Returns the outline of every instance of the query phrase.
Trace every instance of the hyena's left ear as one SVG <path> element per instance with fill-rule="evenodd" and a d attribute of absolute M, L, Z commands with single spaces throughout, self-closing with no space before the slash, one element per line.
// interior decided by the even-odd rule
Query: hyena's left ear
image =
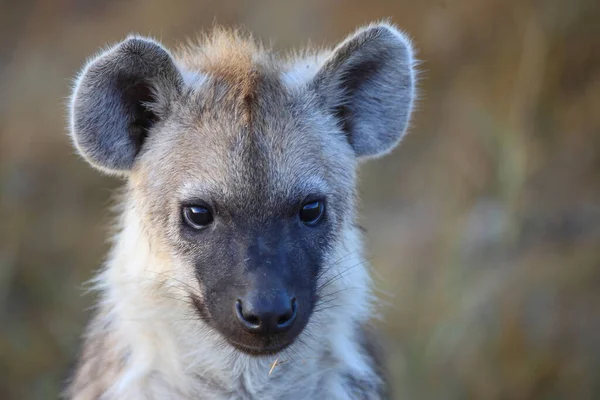
<path fill-rule="evenodd" d="M 397 144 L 406 131 L 410 116 L 415 95 L 415 76 L 413 52 L 409 39 L 394 27 L 387 24 L 377 24 L 360 29 L 342 42 L 335 48 L 314 77 L 311 84 L 326 109 L 339 119 L 339 123 L 358 157 L 360 158 L 380 156 L 392 150 Z"/>
<path fill-rule="evenodd" d="M 123 173 L 130 170 L 152 126 L 166 114 L 172 99 L 180 92 L 183 82 L 181 74 L 168 51 L 156 41 L 146 38 L 132 36 L 96 57 L 85 66 L 76 83 L 70 104 L 70 129 L 75 146 L 88 162 L 100 170 L 110 173 Z"/>

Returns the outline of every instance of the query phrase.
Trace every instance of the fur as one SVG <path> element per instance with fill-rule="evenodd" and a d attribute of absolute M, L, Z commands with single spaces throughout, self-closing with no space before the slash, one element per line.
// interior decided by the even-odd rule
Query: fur
<path fill-rule="evenodd" d="M 102 171 L 127 176 L 115 242 L 104 268 L 94 282 L 101 296 L 94 317 L 87 328 L 78 367 L 64 395 L 74 399 L 313 399 L 378 399 L 390 396 L 368 322 L 375 315 L 371 284 L 355 214 L 356 170 L 360 160 L 388 153 L 402 137 L 407 127 L 415 91 L 412 48 L 406 37 L 390 24 L 376 24 L 357 31 L 334 49 L 310 52 L 283 60 L 244 35 L 219 29 L 199 42 L 172 54 L 156 42 L 135 36 L 101 54 L 87 64 L 75 85 L 71 106 L 71 134 L 76 147 L 87 161 Z M 274 210 L 283 198 L 291 198 L 312 189 L 325 193 L 331 198 L 328 217 L 332 232 L 324 249 L 323 266 L 317 278 L 318 300 L 306 327 L 293 344 L 274 356 L 251 356 L 237 350 L 195 312 L 191 299 L 206 302 L 205 288 L 190 266 L 190 254 L 201 258 L 203 247 L 183 241 L 178 224 L 180 200 L 210 193 L 235 209 L 238 215 L 263 208 Z M 123 84 L 123 77 L 134 83 Z"/>

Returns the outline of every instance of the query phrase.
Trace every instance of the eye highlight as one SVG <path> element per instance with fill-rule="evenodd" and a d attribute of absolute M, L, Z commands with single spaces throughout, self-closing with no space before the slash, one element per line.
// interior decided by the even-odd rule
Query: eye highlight
<path fill-rule="evenodd" d="M 214 222 L 214 218 L 212 212 L 208 206 L 202 205 L 195 205 L 193 206 L 185 206 L 182 208 L 183 218 L 187 225 L 196 230 L 200 230 L 205 228 Z"/>
<path fill-rule="evenodd" d="M 318 224 L 321 220 L 324 214 L 325 208 L 325 203 L 321 200 L 315 200 L 304 203 L 299 213 L 299 217 L 302 222 L 306 225 L 311 226 Z"/>

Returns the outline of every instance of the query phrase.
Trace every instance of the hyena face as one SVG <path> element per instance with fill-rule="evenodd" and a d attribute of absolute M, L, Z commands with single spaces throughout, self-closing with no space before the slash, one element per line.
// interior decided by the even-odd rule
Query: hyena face
<path fill-rule="evenodd" d="M 336 126 L 302 95 L 287 90 L 277 75 L 266 70 L 259 70 L 260 75 L 251 83 L 254 98 L 249 105 L 232 83 L 215 77 L 208 77 L 193 91 L 176 100 L 172 112 L 153 128 L 133 167 L 132 181 L 151 232 L 164 244 L 165 250 L 182 260 L 181 265 L 195 273 L 202 295 L 192 298 L 199 316 L 219 330 L 231 343 L 248 352 L 276 351 L 288 344 L 302 331 L 309 318 L 316 299 L 317 277 L 328 254 L 351 219 L 354 173 L 354 155 L 345 137 L 336 131 Z"/>
<path fill-rule="evenodd" d="M 390 151 L 404 133 L 412 106 L 414 79 L 411 50 L 406 39 L 391 26 L 377 25 L 356 32 L 331 52 L 316 53 L 300 60 L 280 60 L 275 55 L 234 34 L 219 32 L 211 39 L 174 57 L 158 43 L 144 38 L 130 38 L 97 57 L 87 65 L 79 79 L 72 101 L 72 133 L 77 148 L 90 163 L 104 171 L 128 175 L 132 203 L 155 253 L 161 253 L 170 275 L 197 289 L 190 292 L 190 302 L 198 318 L 220 333 L 230 344 L 251 355 L 277 352 L 293 342 L 306 326 L 319 299 L 320 279 L 334 260 L 335 250 L 342 246 L 347 232 L 353 230 L 356 161 Z"/>

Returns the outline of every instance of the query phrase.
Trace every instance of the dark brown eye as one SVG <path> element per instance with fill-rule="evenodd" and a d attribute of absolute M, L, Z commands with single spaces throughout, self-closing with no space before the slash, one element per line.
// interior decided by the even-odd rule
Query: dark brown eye
<path fill-rule="evenodd" d="M 299 215 L 300 220 L 305 224 L 310 226 L 314 226 L 321 220 L 324 213 L 324 202 L 320 200 L 315 201 L 311 201 L 304 204 L 301 209 Z"/>
<path fill-rule="evenodd" d="M 197 230 L 205 228 L 213 222 L 213 216 L 211 211 L 208 207 L 202 206 L 184 206 L 183 209 L 183 214 L 185 222 L 192 228 Z"/>

